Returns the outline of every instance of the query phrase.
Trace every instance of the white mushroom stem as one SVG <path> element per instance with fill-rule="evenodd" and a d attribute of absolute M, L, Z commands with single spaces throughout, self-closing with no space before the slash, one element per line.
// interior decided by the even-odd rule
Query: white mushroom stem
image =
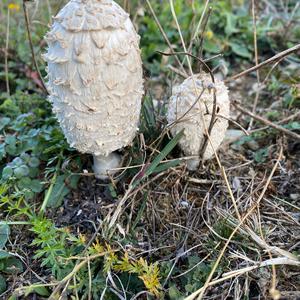
<path fill-rule="evenodd" d="M 95 177 L 99 179 L 104 180 L 110 178 L 108 177 L 112 175 L 117 172 L 115 171 L 117 170 L 113 170 L 119 167 L 121 163 L 121 156 L 114 152 L 112 154 L 111 152 L 108 156 L 100 155 L 93 155 L 94 161 L 93 169 L 95 174 Z"/>

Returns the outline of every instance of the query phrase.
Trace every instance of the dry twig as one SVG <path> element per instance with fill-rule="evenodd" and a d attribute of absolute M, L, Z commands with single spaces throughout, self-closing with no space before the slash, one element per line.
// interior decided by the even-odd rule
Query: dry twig
<path fill-rule="evenodd" d="M 198 296 L 197 300 L 201 300 L 206 290 L 210 285 L 211 280 L 229 244 L 235 235 L 246 220 L 260 204 L 260 203 L 264 196 L 270 184 L 274 174 L 277 169 L 278 166 L 283 154 L 283 150 L 281 147 L 279 155 L 275 164 L 261 193 L 256 202 L 249 210 L 244 216 L 236 227 L 233 231 L 229 237 L 217 259 L 205 283 L 203 287 L 192 294 L 186 298 L 184 299 L 187 300 L 193 300 L 194 298 Z"/>
<path fill-rule="evenodd" d="M 25 21 L 28 38 L 30 48 L 31 52 L 32 58 L 33 63 L 37 72 L 43 88 L 44 92 L 48 93 L 47 89 L 42 76 L 39 69 L 36 58 L 33 45 L 30 28 L 30 25 L 28 13 L 26 4 L 26 0 L 23 0 L 23 9 Z"/>
<path fill-rule="evenodd" d="M 231 103 L 237 108 L 237 109 L 243 113 L 248 115 L 254 119 L 258 121 L 267 125 L 268 126 L 280 131 L 289 136 L 297 140 L 300 140 L 300 135 L 289 130 L 266 119 L 251 112 L 244 108 L 236 101 Z"/>
<path fill-rule="evenodd" d="M 225 80 L 224 82 L 227 83 L 237 79 L 261 68 L 273 62 L 275 62 L 299 50 L 300 50 L 300 44 L 298 44 L 294 46 L 277 54 L 274 56 L 264 61 L 259 64 L 237 74 Z"/>

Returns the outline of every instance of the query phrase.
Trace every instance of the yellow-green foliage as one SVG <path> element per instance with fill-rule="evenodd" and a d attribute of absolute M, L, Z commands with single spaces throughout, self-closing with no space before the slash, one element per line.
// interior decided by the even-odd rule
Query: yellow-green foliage
<path fill-rule="evenodd" d="M 120 256 L 117 254 L 118 250 L 113 250 L 109 244 L 101 245 L 98 240 L 93 244 L 91 251 L 93 253 L 107 253 L 104 257 L 104 266 L 103 271 L 106 273 L 110 271 L 120 272 L 124 272 L 132 274 L 136 274 L 143 282 L 148 291 L 158 297 L 160 294 L 161 289 L 159 268 L 157 263 L 149 263 L 141 257 L 137 260 L 130 257 L 128 252 L 126 252 Z"/>

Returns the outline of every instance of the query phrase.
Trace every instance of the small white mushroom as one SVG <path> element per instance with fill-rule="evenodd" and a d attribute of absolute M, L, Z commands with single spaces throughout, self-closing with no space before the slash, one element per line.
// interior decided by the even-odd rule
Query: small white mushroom
<path fill-rule="evenodd" d="M 48 88 L 50 95 L 49 99 L 62 129 L 70 145 L 83 153 L 90 153 L 94 155 L 94 170 L 97 177 L 103 178 L 112 173 L 107 171 L 118 166 L 120 159 L 111 153 L 131 143 L 137 131 L 141 106 L 141 100 L 143 93 L 142 65 L 139 46 L 139 38 L 127 13 L 117 4 L 111 0 L 71 0 L 56 16 L 50 32 L 45 37 L 48 44 L 48 49 L 44 57 L 48 64 Z"/>
<path fill-rule="evenodd" d="M 230 106 L 228 90 L 223 81 L 217 80 L 213 83 L 209 74 L 201 73 L 187 78 L 181 85 L 174 87 L 172 95 L 169 102 L 167 119 L 170 127 L 172 135 L 176 135 L 182 130 L 184 130 L 183 136 L 179 142 L 179 144 L 185 155 L 190 156 L 199 156 L 205 140 L 205 127 L 209 128 L 212 115 L 214 99 L 213 94 L 213 88 L 216 92 L 217 115 L 210 136 L 212 146 L 208 140 L 207 146 L 202 158 L 203 160 L 207 160 L 213 157 L 214 153 L 218 148 L 224 139 L 228 124 L 227 118 L 229 118 L 230 110 Z M 187 165 L 189 170 L 196 170 L 200 162 L 200 158 L 196 158 L 188 161 Z"/>

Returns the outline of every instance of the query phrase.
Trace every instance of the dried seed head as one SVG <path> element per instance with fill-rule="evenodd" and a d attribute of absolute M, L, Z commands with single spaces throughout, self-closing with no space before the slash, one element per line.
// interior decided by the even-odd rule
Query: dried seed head
<path fill-rule="evenodd" d="M 203 158 L 205 160 L 211 159 L 214 153 L 213 149 L 217 150 L 225 136 L 228 125 L 227 117 L 229 119 L 230 109 L 230 105 L 228 93 L 228 89 L 222 81 L 218 80 L 213 84 L 211 78 L 208 74 L 202 73 L 187 78 L 181 85 L 175 87 L 169 102 L 168 111 L 168 122 L 171 127 L 171 132 L 174 136 L 184 128 L 184 134 L 179 143 L 179 144 L 186 156 L 198 156 L 205 140 L 205 127 L 208 128 L 210 124 L 213 107 L 214 98 L 212 89 L 215 89 L 217 101 L 217 114 L 225 117 L 225 118 L 217 117 L 210 135 L 210 138 L 213 146 L 208 142 Z M 199 163 L 199 159 L 188 161 L 188 169 L 195 170 Z M 201 98 L 197 101 L 200 94 Z"/>
<path fill-rule="evenodd" d="M 134 138 L 139 119 L 143 90 L 142 67 L 139 46 L 139 38 L 126 12 L 112 0 L 71 0 L 56 16 L 50 32 L 45 37 L 48 44 L 48 50 L 44 57 L 48 64 L 48 87 L 50 94 L 50 100 L 61 127 L 69 143 L 81 152 L 107 156 L 112 152 L 129 144 Z"/>

